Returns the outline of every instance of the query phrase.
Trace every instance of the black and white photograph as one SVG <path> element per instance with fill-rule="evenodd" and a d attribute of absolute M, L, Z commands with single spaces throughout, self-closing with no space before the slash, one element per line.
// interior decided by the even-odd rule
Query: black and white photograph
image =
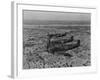
<path fill-rule="evenodd" d="M 23 27 L 22 25 L 23 33 L 23 53 L 22 51 L 23 56 L 22 60 L 23 64 L 23 69 L 36 69 L 53 68 L 60 68 L 79 67 L 84 67 L 91 66 L 91 27 L 91 13 L 73 12 L 66 12 L 56 11 L 30 10 L 24 10 L 22 11 L 22 15 Z"/>

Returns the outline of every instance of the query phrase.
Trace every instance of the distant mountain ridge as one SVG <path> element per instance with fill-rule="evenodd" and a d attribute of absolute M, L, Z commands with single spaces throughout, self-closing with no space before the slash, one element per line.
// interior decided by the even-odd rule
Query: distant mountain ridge
<path fill-rule="evenodd" d="M 87 24 L 83 25 L 63 25 L 59 24 L 61 25 L 57 24 L 59 25 L 55 25 L 51 24 L 53 25 L 23 25 L 24 30 L 26 28 L 30 29 L 28 28 L 33 29 L 65 29 L 63 30 L 70 29 L 83 29 L 90 30 L 90 25 L 85 25 Z"/>
<path fill-rule="evenodd" d="M 51 24 L 55 25 L 53 24 L 57 25 L 61 24 L 59 25 L 90 25 L 91 22 L 89 21 L 65 21 L 55 20 L 57 21 L 50 20 L 52 21 L 46 20 L 48 21 L 44 20 L 46 21 L 42 20 L 38 20 L 30 21 L 26 20 L 28 21 L 24 21 L 23 24 L 28 25 L 51 25 L 49 24 L 53 25 Z"/>

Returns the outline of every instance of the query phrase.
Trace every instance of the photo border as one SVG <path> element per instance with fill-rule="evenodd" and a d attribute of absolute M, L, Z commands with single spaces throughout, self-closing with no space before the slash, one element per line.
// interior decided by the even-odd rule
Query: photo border
<path fill-rule="evenodd" d="M 97 13 L 96 12 L 96 8 L 79 7 L 64 6 L 48 5 L 31 4 L 22 3 L 12 2 L 12 7 L 11 5 L 12 9 L 12 52 L 11 56 L 12 60 L 11 69 L 11 76 L 14 78 L 32 77 L 46 76 L 50 75 L 49 76 L 59 75 L 63 75 L 75 73 L 84 73 L 88 72 L 88 73 L 92 72 L 96 72 L 97 70 L 97 66 L 96 68 L 97 63 L 96 58 L 96 48 L 92 47 L 95 46 L 95 39 L 96 39 L 98 38 L 94 36 L 96 31 L 96 27 L 93 26 L 96 26 L 96 17 Z M 23 55 L 19 53 L 22 53 L 22 45 L 23 41 L 22 36 L 23 35 L 22 30 L 23 32 L 22 27 L 23 29 L 22 13 L 23 9 L 39 10 L 39 7 L 40 9 L 41 11 L 41 8 L 40 7 L 42 7 L 42 10 L 46 8 L 47 12 L 51 7 L 53 10 L 54 11 L 58 9 L 62 9 L 63 10 L 60 10 L 62 12 L 66 12 L 68 11 L 63 11 L 67 9 L 70 11 L 71 9 L 71 12 L 81 12 L 81 13 L 85 11 L 85 12 L 90 13 L 91 13 L 92 18 L 91 21 L 91 51 L 92 57 L 91 59 L 92 65 L 88 67 L 80 67 L 66 68 L 68 69 L 62 68 L 55 68 L 39 69 L 23 70 L 22 67 L 23 67 L 21 63 L 22 63 L 22 57 Z M 36 8 L 33 8 L 34 7 Z M 57 11 L 58 12 L 59 10 Z"/>

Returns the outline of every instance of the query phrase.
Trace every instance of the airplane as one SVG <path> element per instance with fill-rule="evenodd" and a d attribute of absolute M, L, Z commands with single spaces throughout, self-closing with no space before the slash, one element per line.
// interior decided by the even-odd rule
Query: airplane
<path fill-rule="evenodd" d="M 68 38 L 61 38 L 59 39 L 55 38 L 57 39 L 53 39 L 52 38 L 51 43 L 63 43 L 72 42 L 74 39 L 74 37 L 72 36 Z"/>
<path fill-rule="evenodd" d="M 52 46 L 59 45 L 59 46 L 66 43 L 71 42 L 74 40 L 72 35 L 70 38 L 66 39 L 67 38 L 63 39 L 56 39 L 52 40 L 48 39 L 47 46 L 47 51 L 49 47 Z"/>
<path fill-rule="evenodd" d="M 48 50 L 49 52 L 54 54 L 55 52 L 64 51 L 65 52 L 72 49 L 76 48 L 80 46 L 80 40 L 76 40 L 74 41 L 69 43 L 63 44 L 56 44 L 49 47 L 48 46 Z"/>
<path fill-rule="evenodd" d="M 55 34 L 48 34 L 47 36 L 51 39 L 53 37 L 61 37 L 66 36 L 67 32 L 66 32 L 62 34 L 59 33 Z"/>

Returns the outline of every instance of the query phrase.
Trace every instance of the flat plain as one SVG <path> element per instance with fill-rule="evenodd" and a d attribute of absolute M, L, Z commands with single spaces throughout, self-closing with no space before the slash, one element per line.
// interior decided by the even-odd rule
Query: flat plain
<path fill-rule="evenodd" d="M 31 28 L 29 25 L 25 25 L 25 27 L 23 29 L 23 69 L 34 69 L 39 68 L 37 69 L 44 68 L 58 68 L 67 67 L 65 68 L 72 67 L 76 67 L 91 66 L 91 49 L 90 47 L 91 41 L 90 37 L 91 38 L 90 26 L 84 25 L 70 25 L 72 26 L 64 25 L 31 25 Z M 74 38 L 74 40 L 80 40 L 80 46 L 76 47 L 76 48 L 64 51 L 64 53 L 67 55 L 63 55 L 63 51 L 62 53 L 57 52 L 55 53 L 48 52 L 47 49 L 48 34 L 62 34 L 66 32 L 67 34 L 63 37 L 67 39 L 69 36 L 73 36 Z"/>

